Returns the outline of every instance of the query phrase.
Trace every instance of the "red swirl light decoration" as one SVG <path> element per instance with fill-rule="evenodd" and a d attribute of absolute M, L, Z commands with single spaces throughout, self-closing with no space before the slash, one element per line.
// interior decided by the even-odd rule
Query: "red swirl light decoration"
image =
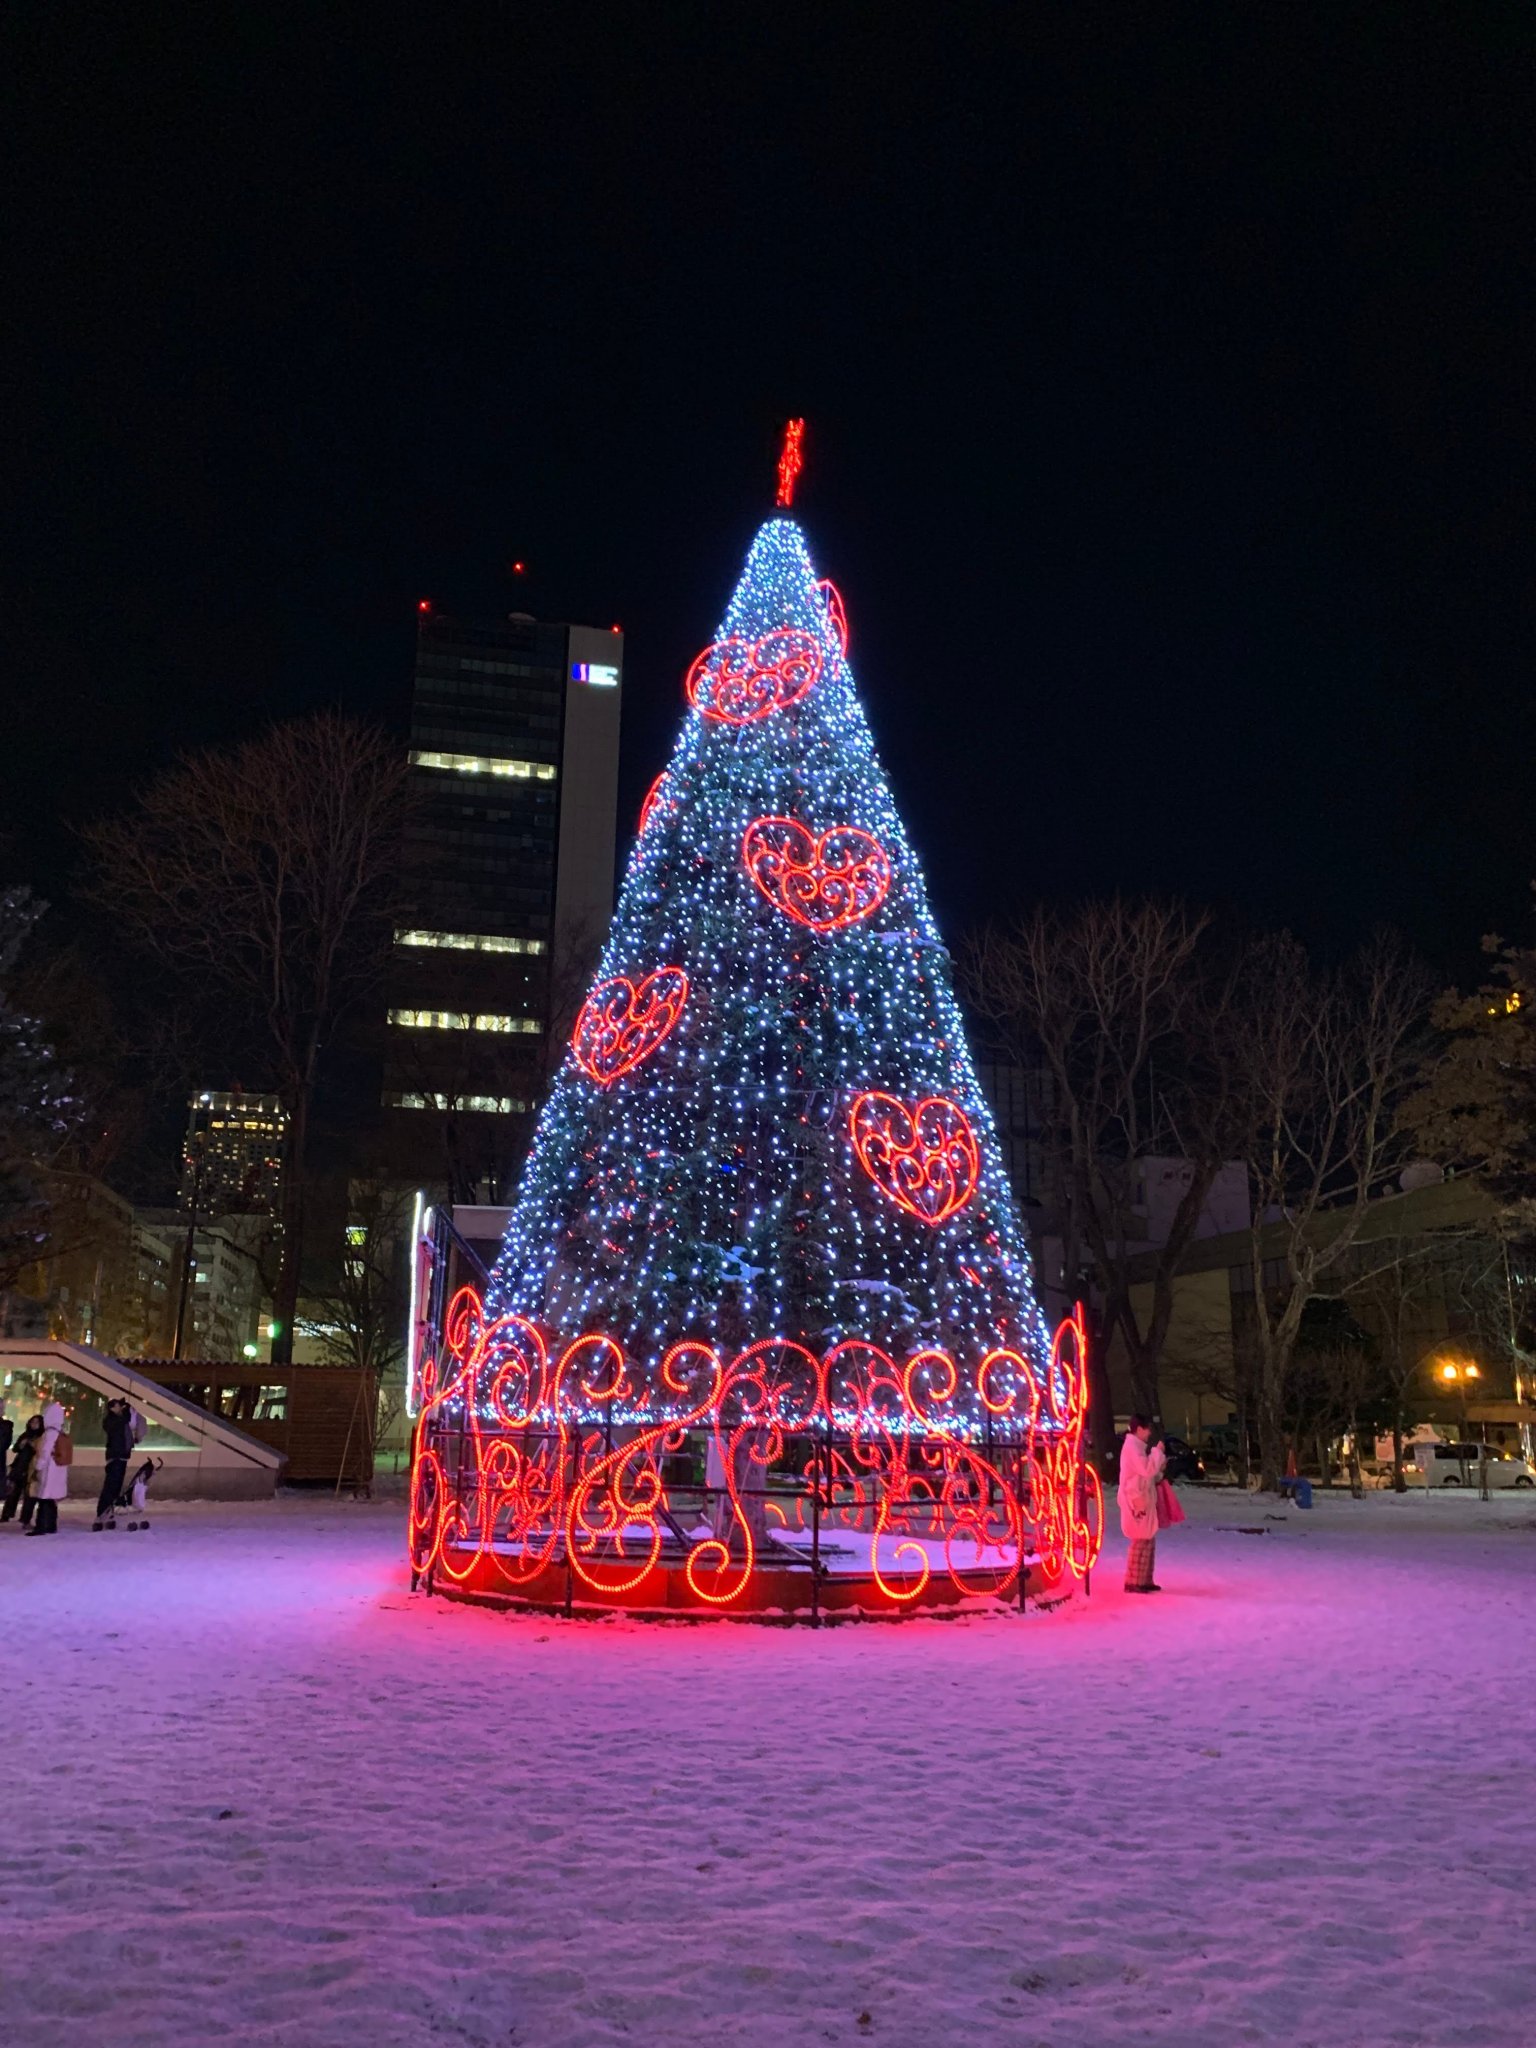
<path fill-rule="evenodd" d="M 571 1041 L 577 1064 L 599 1085 L 606 1086 L 644 1061 L 670 1032 L 683 1012 L 689 992 L 688 976 L 678 966 L 656 968 L 637 983 L 622 975 L 598 984 L 589 995 L 578 1016 Z"/>
<path fill-rule="evenodd" d="M 688 700 L 706 717 L 725 724 L 744 725 L 763 719 L 803 698 L 819 679 L 823 664 L 823 651 L 812 634 L 786 625 L 775 629 L 753 642 L 735 635 L 714 643 L 695 659 L 684 682 Z"/>
<path fill-rule="evenodd" d="M 662 809 L 671 810 L 672 802 L 666 791 L 667 771 L 663 770 L 653 781 L 643 801 L 638 822 L 638 832 L 642 837 L 653 817 Z"/>
<path fill-rule="evenodd" d="M 1042 1410 L 1032 1417 L 1029 1460 L 1033 1491 L 1037 1497 L 1036 1547 L 1048 1576 L 1085 1576 L 1103 1544 L 1103 1500 L 1099 1475 L 1081 1453 L 1089 1409 L 1086 1321 L 1081 1302 L 1055 1332 Z"/>
<path fill-rule="evenodd" d="M 817 582 L 816 587 L 822 598 L 829 626 L 838 643 L 841 652 L 846 657 L 849 641 L 849 631 L 846 610 L 840 591 L 830 579 L 823 578 Z"/>
<path fill-rule="evenodd" d="M 590 1331 L 557 1351 L 529 1321 L 510 1315 L 488 1321 L 478 1295 L 464 1289 L 450 1305 L 441 1329 L 441 1375 L 425 1402 L 412 1443 L 409 1556 L 416 1579 L 545 1606 L 577 1597 L 592 1605 L 781 1610 L 786 1586 L 772 1532 L 844 1531 L 866 1545 L 868 1577 L 887 1612 L 912 1611 L 944 1572 L 954 1595 L 1023 1595 L 1026 1569 L 1046 1591 L 1085 1579 L 1103 1543 L 1102 1492 L 1081 1451 L 1087 1414 L 1086 1334 L 1081 1309 L 1058 1330 L 1049 1366 L 1005 1350 L 989 1355 L 988 1438 L 966 1434 L 954 1410 L 961 1378 L 949 1353 L 923 1349 L 903 1362 L 866 1340 L 845 1339 L 821 1357 L 786 1339 L 765 1339 L 732 1356 L 699 1339 L 680 1340 L 662 1359 L 657 1393 L 675 1408 L 669 1420 L 638 1425 L 617 1444 L 610 1412 L 634 1399 L 644 1376 L 612 1336 Z M 712 1439 L 720 1481 L 713 1531 L 676 1559 L 676 1501 L 669 1502 L 664 1463 L 700 1431 Z M 786 1451 L 796 1439 L 811 1451 L 803 1471 L 786 1471 Z"/>
<path fill-rule="evenodd" d="M 832 826 L 818 835 L 794 818 L 770 815 L 752 820 L 744 835 L 742 860 L 755 886 L 774 907 L 810 929 L 823 934 L 859 922 L 877 911 L 887 898 L 892 878 L 891 862 L 880 842 L 871 833 L 852 825 Z"/>
<path fill-rule="evenodd" d="M 881 1193 L 920 1220 L 936 1228 L 964 1208 L 975 1192 L 980 1170 L 979 1147 L 965 1111 L 950 1099 L 934 1095 L 911 1105 L 881 1091 L 868 1091 L 857 1096 L 850 1114 L 850 1135 L 859 1162 Z"/>

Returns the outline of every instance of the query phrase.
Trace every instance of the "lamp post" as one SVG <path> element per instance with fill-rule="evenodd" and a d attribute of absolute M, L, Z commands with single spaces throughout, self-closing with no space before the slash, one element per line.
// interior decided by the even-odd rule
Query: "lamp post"
<path fill-rule="evenodd" d="M 1479 1367 L 1471 1361 L 1445 1360 L 1439 1367 L 1441 1381 L 1455 1387 L 1459 1395 L 1461 1422 L 1460 1442 L 1464 1447 L 1468 1441 L 1469 1422 L 1468 1415 L 1469 1387 L 1480 1379 Z M 1486 1462 L 1480 1450 L 1478 1458 L 1480 1497 L 1488 1498 Z M 1461 1461 L 1465 1475 L 1464 1453 Z"/>

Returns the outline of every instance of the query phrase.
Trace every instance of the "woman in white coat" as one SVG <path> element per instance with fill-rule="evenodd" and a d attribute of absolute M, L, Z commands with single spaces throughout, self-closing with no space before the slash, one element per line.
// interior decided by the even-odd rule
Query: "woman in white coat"
<path fill-rule="evenodd" d="M 1125 1584 L 1128 1593 L 1154 1593 L 1161 1590 L 1153 1578 L 1157 1528 L 1157 1487 L 1166 1466 L 1166 1453 L 1161 1443 L 1153 1443 L 1153 1424 L 1148 1418 L 1136 1414 L 1120 1451 L 1118 1495 L 1122 1530 L 1129 1543 Z"/>
<path fill-rule="evenodd" d="M 58 1402 L 48 1402 L 42 1412 L 44 1426 L 32 1463 L 29 1490 L 38 1503 L 33 1523 L 26 1533 L 30 1536 L 57 1532 L 58 1524 L 58 1502 L 68 1497 L 68 1467 L 56 1460 L 54 1453 L 65 1420 L 63 1407 Z"/>

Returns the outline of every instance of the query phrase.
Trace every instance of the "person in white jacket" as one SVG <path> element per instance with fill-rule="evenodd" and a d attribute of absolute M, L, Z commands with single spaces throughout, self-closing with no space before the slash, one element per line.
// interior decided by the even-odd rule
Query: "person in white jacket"
<path fill-rule="evenodd" d="M 42 1412 L 44 1426 L 32 1463 L 29 1490 L 38 1503 L 33 1524 L 26 1532 L 29 1536 L 56 1533 L 58 1526 L 58 1503 L 68 1495 L 68 1467 L 56 1461 L 54 1452 L 65 1421 L 63 1407 L 57 1402 L 48 1402 Z"/>
<path fill-rule="evenodd" d="M 1161 1442 L 1153 1442 L 1154 1426 L 1149 1418 L 1136 1414 L 1120 1452 L 1118 1495 L 1122 1530 L 1129 1543 L 1125 1583 L 1128 1593 L 1154 1593 L 1161 1590 L 1153 1578 L 1157 1528 L 1157 1486 L 1166 1466 L 1166 1454 Z"/>

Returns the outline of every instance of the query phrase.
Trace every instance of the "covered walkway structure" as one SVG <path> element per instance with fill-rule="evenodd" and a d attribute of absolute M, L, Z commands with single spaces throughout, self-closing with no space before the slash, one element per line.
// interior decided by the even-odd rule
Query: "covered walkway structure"
<path fill-rule="evenodd" d="M 107 1399 L 121 1395 L 143 1416 L 147 1427 L 139 1451 L 162 1462 L 153 1484 L 156 1497 L 243 1500 L 272 1498 L 285 1460 L 282 1452 L 127 1367 L 118 1359 L 85 1346 L 49 1339 L 0 1339 L 0 1400 L 19 1432 L 26 1418 L 48 1400 L 57 1400 L 65 1407 L 75 1447 L 70 1489 L 75 1498 L 98 1491 L 105 1460 L 102 1418 Z"/>

